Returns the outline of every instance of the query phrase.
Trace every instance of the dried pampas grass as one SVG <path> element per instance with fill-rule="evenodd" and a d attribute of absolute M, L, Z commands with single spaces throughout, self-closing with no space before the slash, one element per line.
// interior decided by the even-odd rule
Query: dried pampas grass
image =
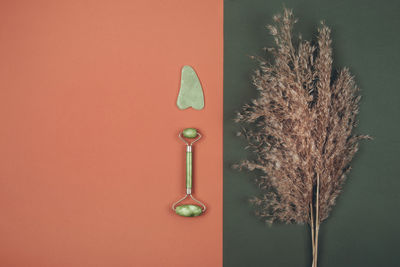
<path fill-rule="evenodd" d="M 266 50 L 273 56 L 273 61 L 269 62 L 263 58 L 254 57 L 259 61 L 259 68 L 251 79 L 259 92 L 259 97 L 243 107 L 235 121 L 243 125 L 242 135 L 246 137 L 250 147 L 255 153 L 257 159 L 242 161 L 237 167 L 252 170 L 261 170 L 263 175 L 255 180 L 261 191 L 260 195 L 252 199 L 257 215 L 269 222 L 298 223 L 306 223 L 310 225 L 313 251 L 313 267 L 317 266 L 319 226 L 328 216 L 340 193 L 350 167 L 350 162 L 357 151 L 359 140 L 370 138 L 366 136 L 353 134 L 353 130 L 357 123 L 356 117 L 360 99 L 359 90 L 347 67 L 335 73 L 332 69 L 332 54 L 330 30 L 323 22 L 319 28 L 316 43 L 300 39 L 295 43 L 292 39 L 292 30 L 296 21 L 291 10 L 284 9 L 283 15 L 277 15 L 273 17 L 275 24 L 267 27 L 275 41 L 275 47 Z"/>

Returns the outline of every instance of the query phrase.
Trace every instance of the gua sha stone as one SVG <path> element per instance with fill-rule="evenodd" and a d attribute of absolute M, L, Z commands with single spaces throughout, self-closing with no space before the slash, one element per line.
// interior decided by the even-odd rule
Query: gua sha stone
<path fill-rule="evenodd" d="M 180 89 L 177 101 L 177 105 L 179 109 L 183 110 L 191 107 L 197 110 L 200 110 L 204 108 L 204 97 L 202 87 L 199 80 L 197 75 L 193 68 L 187 65 L 182 68 L 181 77 L 181 82 Z"/>

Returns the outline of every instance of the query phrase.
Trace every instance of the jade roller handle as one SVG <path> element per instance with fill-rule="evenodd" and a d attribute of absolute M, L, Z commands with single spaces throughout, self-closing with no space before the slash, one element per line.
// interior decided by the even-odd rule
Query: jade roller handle
<path fill-rule="evenodd" d="M 192 184 L 192 144 L 199 140 L 201 138 L 201 134 L 197 132 L 197 129 L 193 128 L 187 128 L 182 131 L 182 133 L 183 137 L 191 139 L 198 137 L 198 138 L 189 143 L 182 138 L 181 135 L 179 135 L 182 140 L 186 143 L 186 184 L 187 194 L 189 195 L 191 194 Z"/>
<path fill-rule="evenodd" d="M 192 182 L 192 147 L 191 145 L 187 145 L 186 154 L 186 184 L 187 194 L 191 194 Z"/>

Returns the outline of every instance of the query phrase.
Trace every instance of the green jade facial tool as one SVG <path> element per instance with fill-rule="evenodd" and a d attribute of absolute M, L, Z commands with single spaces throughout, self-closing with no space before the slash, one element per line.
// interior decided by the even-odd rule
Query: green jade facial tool
<path fill-rule="evenodd" d="M 201 84 L 197 75 L 193 68 L 187 65 L 182 68 L 181 77 L 181 83 L 180 90 L 178 95 L 177 104 L 178 108 L 182 110 L 192 107 L 193 109 L 200 110 L 204 108 L 204 96 Z"/>
<path fill-rule="evenodd" d="M 200 201 L 193 197 L 192 192 L 192 145 L 196 142 L 203 136 L 199 133 L 196 129 L 192 128 L 188 128 L 180 132 L 178 136 L 186 145 L 186 195 L 172 205 L 172 209 L 180 216 L 189 217 L 199 216 L 206 211 L 206 206 Z M 190 198 L 197 204 L 181 204 L 185 199 Z M 191 140 L 193 141 L 189 142 L 185 139 Z"/>

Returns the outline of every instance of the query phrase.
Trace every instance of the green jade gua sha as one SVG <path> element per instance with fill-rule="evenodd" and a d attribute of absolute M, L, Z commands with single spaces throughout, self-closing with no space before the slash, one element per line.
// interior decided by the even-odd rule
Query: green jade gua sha
<path fill-rule="evenodd" d="M 193 68 L 187 65 L 182 68 L 181 77 L 181 84 L 179 93 L 177 101 L 177 105 L 179 109 L 183 110 L 191 107 L 197 110 L 200 110 L 204 108 L 204 96 L 201 84 L 197 75 Z"/>
<path fill-rule="evenodd" d="M 186 195 L 181 199 L 176 202 L 172 205 L 172 209 L 180 216 L 189 217 L 199 216 L 206 211 L 206 206 L 201 202 L 193 197 L 192 192 L 192 145 L 196 142 L 202 137 L 200 133 L 195 129 L 193 128 L 188 128 L 179 133 L 179 137 L 186 145 Z M 180 204 L 183 200 L 188 199 L 189 195 L 192 200 L 198 204 Z M 185 139 L 193 140 L 189 142 Z"/>

